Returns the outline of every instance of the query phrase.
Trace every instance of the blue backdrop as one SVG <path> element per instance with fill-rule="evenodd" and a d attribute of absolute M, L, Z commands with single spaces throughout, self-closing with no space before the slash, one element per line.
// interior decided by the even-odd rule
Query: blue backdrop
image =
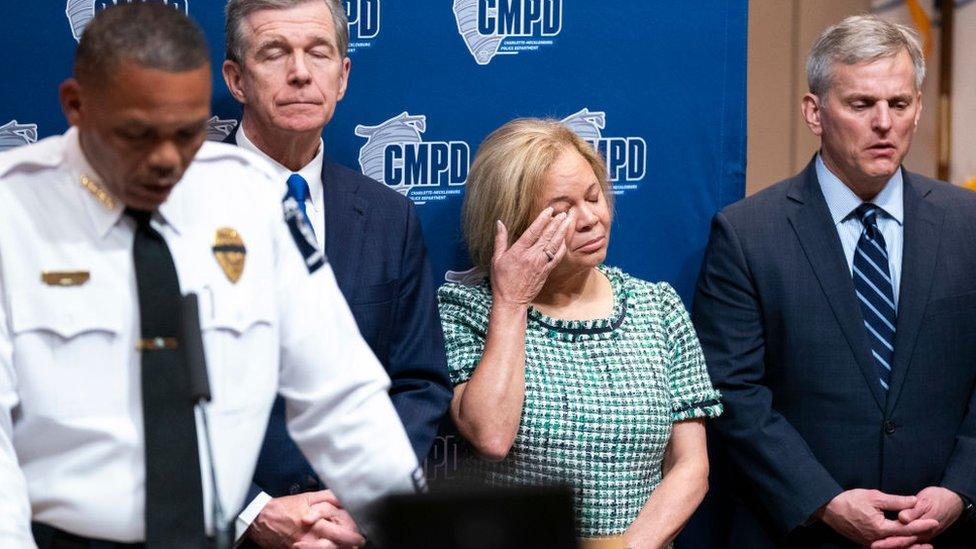
<path fill-rule="evenodd" d="M 670 281 L 687 301 L 690 296 L 713 212 L 743 195 L 745 162 L 745 103 L 747 0 L 705 0 L 694 2 L 611 0 L 442 0 L 434 2 L 349 0 L 352 69 L 349 90 L 325 134 L 326 152 L 343 164 L 357 168 L 405 193 L 418 204 L 436 276 L 469 266 L 459 242 L 458 215 L 469 165 L 481 140 L 492 130 L 517 115 L 563 118 L 606 153 L 617 196 L 616 218 L 608 262 L 646 279 Z M 96 11 L 119 0 L 45 0 L 41 2 L 6 2 L 0 26 L 4 39 L 3 86 L 0 90 L 0 150 L 64 131 L 67 126 L 58 106 L 57 86 L 70 72 L 76 38 Z M 187 11 L 203 26 L 213 47 L 215 90 L 212 137 L 219 138 L 236 125 L 240 110 L 225 88 L 219 73 L 223 50 L 222 2 L 213 0 L 171 0 L 166 3 Z"/>

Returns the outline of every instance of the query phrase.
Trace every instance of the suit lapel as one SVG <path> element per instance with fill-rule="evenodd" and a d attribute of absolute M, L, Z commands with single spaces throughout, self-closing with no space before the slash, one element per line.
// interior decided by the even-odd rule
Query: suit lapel
<path fill-rule="evenodd" d="M 789 215 L 789 219 L 840 327 L 870 390 L 879 408 L 884 409 L 885 396 L 877 382 L 877 367 L 870 354 L 861 312 L 855 296 L 852 279 L 839 237 L 817 179 L 814 161 L 811 162 L 803 173 L 793 180 L 793 186 L 788 193 L 788 198 L 797 204 Z"/>
<path fill-rule="evenodd" d="M 904 202 L 903 253 L 894 358 L 887 410 L 889 414 L 894 409 L 905 380 L 934 277 L 936 261 L 941 235 L 941 228 L 944 218 L 944 210 L 925 198 L 931 190 L 931 184 L 904 171 Z"/>
<path fill-rule="evenodd" d="M 359 182 L 348 179 L 342 179 L 337 166 L 326 156 L 323 161 L 324 208 L 326 241 L 325 249 L 341 291 L 347 298 L 351 297 L 349 290 L 355 286 L 360 261 L 368 202 L 357 194 Z"/>

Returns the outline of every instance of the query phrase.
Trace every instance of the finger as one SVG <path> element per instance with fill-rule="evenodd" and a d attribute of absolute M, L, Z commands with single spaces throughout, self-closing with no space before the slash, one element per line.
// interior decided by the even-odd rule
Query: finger
<path fill-rule="evenodd" d="M 341 505 L 338 499 L 331 490 L 323 490 L 319 491 L 306 493 L 307 501 L 310 506 L 323 502 L 328 503 L 336 507 L 341 508 Z"/>
<path fill-rule="evenodd" d="M 539 239 L 543 232 L 543 230 L 552 217 L 553 207 L 547 207 L 540 213 L 521 236 L 516 241 L 513 246 L 519 246 L 523 248 L 529 248 Z"/>
<path fill-rule="evenodd" d="M 938 521 L 934 519 L 919 519 L 904 525 L 900 521 L 886 520 L 881 525 L 879 532 L 883 537 L 902 536 L 916 536 L 928 534 L 938 528 Z"/>
<path fill-rule="evenodd" d="M 291 549 L 343 549 L 338 545 L 328 540 L 318 539 L 312 540 L 302 540 L 293 544 Z"/>
<path fill-rule="evenodd" d="M 309 508 L 303 515 L 301 520 L 304 526 L 308 527 L 315 524 L 320 520 L 331 520 L 336 514 L 338 512 L 336 508 L 327 502 L 321 502 Z"/>
<path fill-rule="evenodd" d="M 911 546 L 910 549 L 934 549 L 934 546 L 926 543 L 927 544 L 916 544 Z"/>
<path fill-rule="evenodd" d="M 917 536 L 897 536 L 893 537 L 889 537 L 873 542 L 870 546 L 871 549 L 899 549 L 908 548 L 915 544 L 918 539 Z"/>
<path fill-rule="evenodd" d="M 907 524 L 923 516 L 926 510 L 920 506 L 916 505 L 917 506 L 907 509 L 905 509 L 899 512 L 898 517 L 899 521 L 905 524 Z"/>
<path fill-rule="evenodd" d="M 894 511 L 899 511 L 914 507 L 917 501 L 916 496 L 903 496 L 893 495 L 877 492 L 874 503 L 876 508 L 883 510 Z"/>
<path fill-rule="evenodd" d="M 908 530 L 909 535 L 914 535 L 925 536 L 930 535 L 938 531 L 940 525 L 939 521 L 933 518 L 920 518 L 903 526 Z"/>
<path fill-rule="evenodd" d="M 340 545 L 348 545 L 358 547 L 365 544 L 365 538 L 356 531 L 327 520 L 322 520 L 315 523 L 309 532 L 321 539 L 325 539 Z"/>
<path fill-rule="evenodd" d="M 496 220 L 496 226 L 493 259 L 496 260 L 508 250 L 508 231 L 504 224 L 501 220 Z"/>
<path fill-rule="evenodd" d="M 340 526 L 348 529 L 354 531 L 359 532 L 358 527 L 352 517 L 346 513 L 342 512 L 339 512 L 329 520 L 332 522 Z"/>
<path fill-rule="evenodd" d="M 542 249 L 552 251 L 551 244 L 558 233 L 560 227 L 562 227 L 567 214 L 563 212 L 550 219 L 544 229 L 536 244 L 538 246 Z"/>
<path fill-rule="evenodd" d="M 576 213 L 574 209 L 570 209 L 568 213 L 567 217 L 564 221 L 564 226 L 562 229 L 563 238 L 567 243 L 571 241 L 573 232 L 575 231 Z"/>
<path fill-rule="evenodd" d="M 556 266 L 566 254 L 568 249 L 567 244 L 565 240 L 561 240 L 559 246 L 554 254 L 552 259 L 547 266 L 550 270 Z"/>

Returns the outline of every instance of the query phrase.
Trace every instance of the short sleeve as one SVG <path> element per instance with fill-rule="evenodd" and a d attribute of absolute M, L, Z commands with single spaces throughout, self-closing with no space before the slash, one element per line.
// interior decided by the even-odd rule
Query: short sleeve
<path fill-rule="evenodd" d="M 721 414 L 723 409 L 719 392 L 714 388 L 708 374 L 702 350 L 691 320 L 680 298 L 670 285 L 663 283 L 657 286 L 658 299 L 666 337 L 669 378 L 673 422 L 704 417 L 716 417 Z"/>
<path fill-rule="evenodd" d="M 456 283 L 446 283 L 438 289 L 438 304 L 444 335 L 448 370 L 452 384 L 456 386 L 469 380 L 484 351 L 490 307 L 490 294 L 480 286 L 468 286 Z"/>

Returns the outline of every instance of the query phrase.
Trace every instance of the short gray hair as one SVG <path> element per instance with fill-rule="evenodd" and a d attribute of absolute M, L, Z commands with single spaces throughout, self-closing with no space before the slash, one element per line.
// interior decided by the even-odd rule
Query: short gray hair
<path fill-rule="evenodd" d="M 225 9 L 225 55 L 226 59 L 243 65 L 247 39 L 244 28 L 244 20 L 252 13 L 262 10 L 281 10 L 288 9 L 312 2 L 324 2 L 328 7 L 331 13 L 337 41 L 336 45 L 342 58 L 347 57 L 348 53 L 349 35 L 347 14 L 340 0 L 229 0 Z"/>
<path fill-rule="evenodd" d="M 108 81 L 121 60 L 130 60 L 142 67 L 172 72 L 182 72 L 196 69 L 208 65 L 210 61 L 206 40 L 200 27 L 181 12 L 163 4 L 153 3 L 118 4 L 99 12 L 87 26 L 81 37 L 74 59 L 74 77 L 83 83 Z"/>
<path fill-rule="evenodd" d="M 903 50 L 907 51 L 914 66 L 916 90 L 921 89 L 925 74 L 925 60 L 916 32 L 907 26 L 886 21 L 874 15 L 854 15 L 846 18 L 841 22 L 826 29 L 820 36 L 811 51 L 806 64 L 807 77 L 810 93 L 820 96 L 826 93 L 832 85 L 833 67 L 835 63 L 851 65 L 897 55 Z"/>

